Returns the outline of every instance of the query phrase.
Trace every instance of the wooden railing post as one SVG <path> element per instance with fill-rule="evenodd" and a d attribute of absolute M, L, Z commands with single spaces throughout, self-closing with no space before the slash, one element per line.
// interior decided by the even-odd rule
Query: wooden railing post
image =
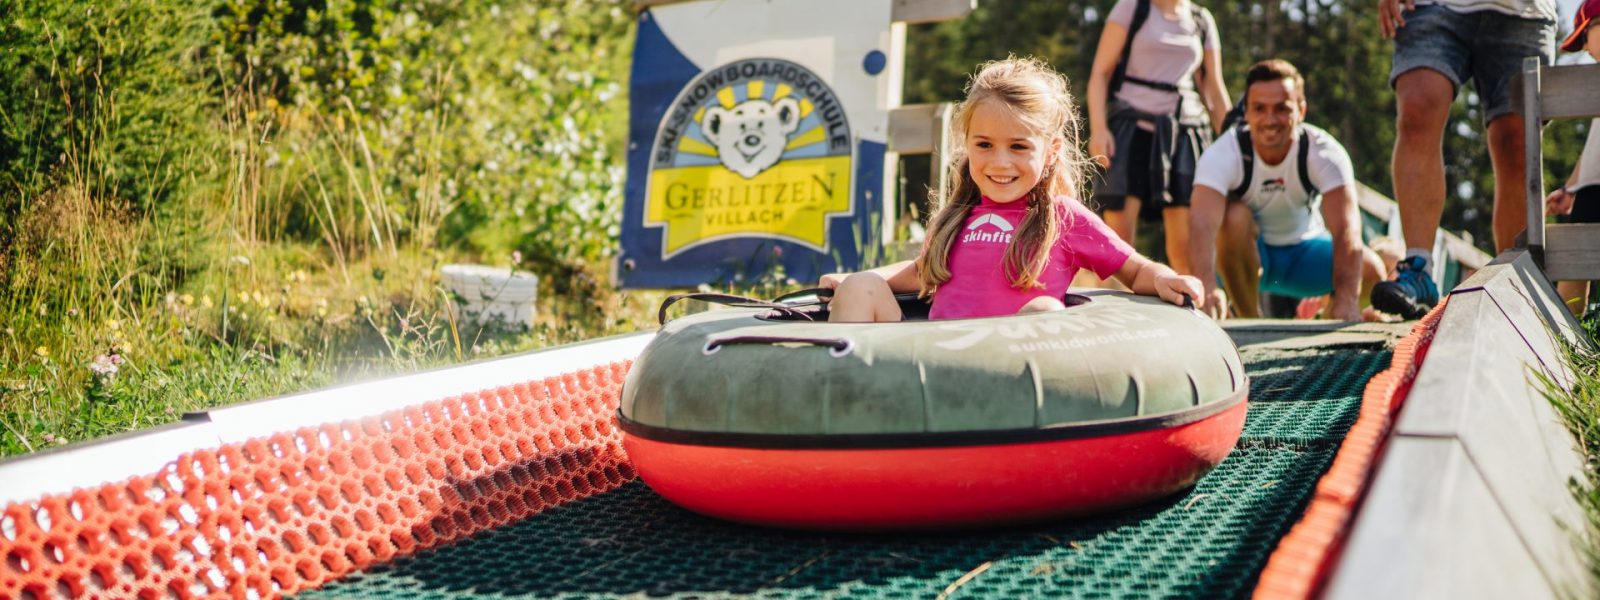
<path fill-rule="evenodd" d="M 1540 94 L 1541 58 L 1536 56 L 1524 57 L 1522 70 L 1523 120 L 1525 135 L 1526 210 L 1527 217 L 1526 228 L 1528 249 L 1536 264 L 1543 268 L 1544 258 L 1545 234 L 1544 194 L 1542 176 L 1542 124 Z"/>

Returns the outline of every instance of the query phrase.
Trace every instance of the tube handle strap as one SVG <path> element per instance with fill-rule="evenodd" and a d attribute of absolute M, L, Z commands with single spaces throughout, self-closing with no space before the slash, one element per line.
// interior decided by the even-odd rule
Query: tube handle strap
<path fill-rule="evenodd" d="M 793 343 L 827 347 L 835 357 L 844 355 L 851 350 L 853 343 L 847 338 L 830 338 L 787 336 L 737 335 L 739 336 L 715 337 L 708 340 L 703 351 L 708 354 L 713 353 L 723 346 L 739 344 L 762 344 L 773 345 Z"/>
<path fill-rule="evenodd" d="M 664 299 L 658 311 L 658 323 L 664 325 L 667 320 L 667 312 L 669 307 L 682 300 L 695 300 L 729 306 L 755 308 L 769 308 L 808 320 L 813 320 L 810 316 L 789 305 L 736 295 L 704 292 L 674 294 Z"/>

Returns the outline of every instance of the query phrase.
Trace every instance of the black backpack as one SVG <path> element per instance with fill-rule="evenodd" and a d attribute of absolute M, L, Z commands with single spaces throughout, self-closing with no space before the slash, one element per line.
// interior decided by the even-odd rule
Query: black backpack
<path fill-rule="evenodd" d="M 1239 186 L 1229 191 L 1228 198 L 1239 200 L 1252 184 L 1254 159 L 1253 144 L 1250 138 L 1248 126 L 1242 124 L 1232 129 L 1239 147 L 1244 176 Z M 1297 157 L 1300 183 L 1309 197 L 1315 199 L 1320 193 L 1310 179 L 1308 168 L 1309 149 L 1312 144 L 1307 129 L 1300 128 L 1300 141 Z"/>

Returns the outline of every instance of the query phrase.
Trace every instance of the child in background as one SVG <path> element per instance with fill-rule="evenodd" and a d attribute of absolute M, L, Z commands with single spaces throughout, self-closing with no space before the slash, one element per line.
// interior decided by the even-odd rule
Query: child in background
<path fill-rule="evenodd" d="M 1600 117 L 1590 122 L 1587 140 L 1577 165 L 1564 185 L 1551 192 L 1545 200 L 1547 212 L 1568 217 L 1562 222 L 1573 223 L 1600 223 Z M 1600 0 L 1587 0 L 1576 13 L 1573 32 L 1561 45 L 1562 51 L 1573 52 L 1583 49 L 1595 60 L 1600 61 L 1600 35 L 1592 35 L 1596 20 L 1600 15 Z M 1558 291 L 1575 315 L 1582 316 L 1588 302 L 1588 281 L 1562 281 L 1557 283 Z"/>
<path fill-rule="evenodd" d="M 933 296 L 930 319 L 979 317 L 1064 309 L 1062 297 L 1078 268 L 1088 268 L 1102 278 L 1113 276 L 1134 292 L 1182 305 L 1184 296 L 1201 301 L 1201 282 L 1139 255 L 1076 198 L 1082 191 L 1088 163 L 1078 145 L 1079 122 L 1065 79 L 1039 60 L 1013 58 L 983 65 L 970 83 L 967 97 L 952 120 L 953 138 L 960 142 L 951 162 L 950 189 L 942 190 L 939 206 L 929 221 L 927 241 L 918 259 L 856 273 L 823 275 L 818 287 L 837 289 L 830 308 L 830 321 L 898 321 L 903 317 L 893 293 L 914 291 Z"/>

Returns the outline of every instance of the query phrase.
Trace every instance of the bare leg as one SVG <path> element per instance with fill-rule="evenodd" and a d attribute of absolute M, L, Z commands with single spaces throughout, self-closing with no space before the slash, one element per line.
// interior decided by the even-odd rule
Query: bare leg
<path fill-rule="evenodd" d="M 1064 310 L 1066 309 L 1065 304 L 1059 298 L 1052 296 L 1041 296 L 1033 299 L 1026 303 L 1016 314 L 1023 314 Z"/>
<path fill-rule="evenodd" d="M 1163 209 L 1163 217 L 1165 232 L 1165 247 L 1168 263 L 1178 274 L 1192 274 L 1188 254 L 1190 209 L 1186 206 L 1177 206 Z"/>
<path fill-rule="evenodd" d="M 1104 210 L 1103 219 L 1112 230 L 1122 239 L 1130 245 L 1134 244 L 1142 201 L 1137 196 L 1127 196 L 1122 210 Z"/>
<path fill-rule="evenodd" d="M 1507 114 L 1496 118 L 1487 124 L 1488 146 L 1494 172 L 1495 183 L 1493 213 L 1493 232 L 1497 253 L 1502 252 L 1514 246 L 1515 237 L 1526 228 L 1526 163 L 1523 118 L 1516 114 Z"/>
<path fill-rule="evenodd" d="M 1260 318 L 1259 291 L 1261 264 L 1256 245 L 1257 232 L 1254 218 L 1248 207 L 1240 202 L 1231 202 L 1227 205 L 1222 229 L 1218 238 L 1218 268 L 1234 311 L 1234 316 L 1241 318 Z"/>
<path fill-rule="evenodd" d="M 1142 200 L 1135 196 L 1127 196 L 1122 210 L 1104 210 L 1103 219 L 1107 224 L 1119 237 L 1130 245 L 1134 245 Z M 1102 281 L 1102 287 L 1109 289 L 1126 290 L 1128 289 L 1113 277 Z"/>
<path fill-rule="evenodd" d="M 1559 281 L 1556 285 L 1560 296 L 1574 315 L 1579 317 L 1583 316 L 1588 303 L 1589 281 Z"/>
<path fill-rule="evenodd" d="M 1408 248 L 1432 249 L 1444 206 L 1445 184 L 1442 151 L 1442 139 L 1455 89 L 1449 79 L 1439 72 L 1424 67 L 1403 73 L 1396 81 L 1397 135 L 1392 161 L 1392 171 L 1395 197 L 1400 209 L 1404 237 Z"/>
<path fill-rule="evenodd" d="M 869 272 L 860 272 L 848 276 L 838 287 L 830 304 L 829 322 L 893 322 L 902 320 L 902 313 L 891 289 L 886 280 L 878 274 Z"/>

